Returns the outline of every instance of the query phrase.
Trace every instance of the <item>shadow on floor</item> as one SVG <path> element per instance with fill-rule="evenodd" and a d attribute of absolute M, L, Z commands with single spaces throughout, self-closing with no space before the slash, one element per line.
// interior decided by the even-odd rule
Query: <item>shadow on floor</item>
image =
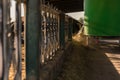
<path fill-rule="evenodd" d="M 101 44 L 99 45 L 102 50 L 108 53 L 119 54 L 120 54 L 120 46 L 115 44 Z"/>
<path fill-rule="evenodd" d="M 60 75 L 56 80 L 120 80 L 120 75 L 114 66 L 109 58 L 106 54 L 107 51 L 107 53 L 109 52 L 113 52 L 115 51 L 110 49 L 112 48 L 109 48 L 109 47 L 105 49 L 106 46 L 96 49 L 88 47 L 82 45 L 81 46 L 79 42 L 77 42 L 73 41 L 73 45 L 72 52 L 68 52 L 70 53 L 66 56 L 66 61 L 64 63 L 62 73 Z M 117 54 L 119 51 L 118 52 L 115 50 Z"/>

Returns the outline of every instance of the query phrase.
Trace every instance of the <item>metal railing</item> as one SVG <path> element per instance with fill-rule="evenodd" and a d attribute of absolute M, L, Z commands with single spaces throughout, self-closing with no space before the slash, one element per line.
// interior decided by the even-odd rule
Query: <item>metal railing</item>
<path fill-rule="evenodd" d="M 49 5 L 42 5 L 42 13 L 41 11 L 42 16 L 42 20 L 41 33 L 42 34 L 41 37 L 42 41 L 41 39 L 41 63 L 44 63 L 50 59 L 54 58 L 52 57 L 55 56 L 55 52 L 59 49 L 60 45 L 59 44 L 59 11 L 58 13 L 57 9 L 53 8 Z"/>
<path fill-rule="evenodd" d="M 67 16 L 56 8 L 49 4 L 46 5 L 44 4 L 41 5 L 40 8 L 41 9 L 39 14 L 40 14 L 38 18 L 41 18 L 40 22 L 38 22 L 36 21 L 40 19 L 36 19 L 36 12 L 32 9 L 31 11 L 31 8 L 37 9 L 35 11 L 38 10 L 35 6 L 35 4 L 31 4 L 33 2 L 25 4 L 28 6 L 28 5 L 31 6 L 32 5 L 32 7 L 26 7 L 26 27 L 25 25 L 26 30 L 23 31 L 27 34 L 25 34 L 25 44 L 24 42 L 26 49 L 25 47 L 26 55 L 26 73 L 28 76 L 26 77 L 29 77 L 28 72 L 31 76 L 31 71 L 35 72 L 36 74 L 38 69 L 36 69 L 37 65 L 41 64 L 42 65 L 46 64 L 54 58 L 57 53 L 55 53 L 59 50 L 64 50 L 65 48 L 65 46 L 68 40 L 72 40 L 72 31 L 74 19 L 70 18 L 72 17 Z M 9 80 L 12 73 L 12 79 L 10 80 L 21 80 L 21 56 L 22 52 L 21 47 L 21 37 L 22 37 L 21 33 L 22 29 L 21 12 L 21 0 L 15 0 L 14 6 L 15 5 L 14 11 L 15 20 L 11 21 L 11 15 L 10 17 L 11 11 L 11 7 L 10 5 L 12 0 L 0 0 L 0 66 L 0 80 Z M 39 55 L 40 55 L 39 60 L 35 58 Z M 33 21 L 29 19 L 34 18 Z M 32 29 L 36 29 L 32 31 Z M 31 23 L 32 25 L 32 26 L 30 25 Z M 40 35 L 40 36 L 37 35 L 41 34 Z M 40 41 L 38 40 L 39 38 L 40 40 Z M 39 48 L 39 49 L 36 48 L 40 47 Z M 33 14 L 32 11 L 32 10 L 33 10 Z M 35 24 L 35 28 L 34 26 Z"/>

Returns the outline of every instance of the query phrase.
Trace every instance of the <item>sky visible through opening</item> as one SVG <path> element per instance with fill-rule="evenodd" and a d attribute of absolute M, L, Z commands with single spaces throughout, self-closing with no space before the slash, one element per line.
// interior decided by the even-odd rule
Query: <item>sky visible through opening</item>
<path fill-rule="evenodd" d="M 82 17 L 83 19 L 84 17 L 84 11 L 80 11 L 82 12 L 77 12 L 69 13 L 65 13 L 69 16 L 70 16 L 75 19 L 78 20 Z"/>
<path fill-rule="evenodd" d="M 16 2 L 13 0 L 11 2 L 10 15 L 12 21 L 15 21 L 15 14 L 16 16 L 15 12 Z M 24 16 L 24 11 L 23 4 L 21 4 L 21 16 Z"/>

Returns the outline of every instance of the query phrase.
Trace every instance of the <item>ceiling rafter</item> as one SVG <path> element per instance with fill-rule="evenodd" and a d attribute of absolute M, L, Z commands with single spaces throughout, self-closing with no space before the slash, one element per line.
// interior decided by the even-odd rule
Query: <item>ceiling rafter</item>
<path fill-rule="evenodd" d="M 54 5 L 55 6 L 59 9 L 62 10 L 62 11 L 67 13 L 68 12 L 72 12 L 83 11 L 83 0 L 46 0 L 46 2 L 50 2 L 49 3 Z"/>

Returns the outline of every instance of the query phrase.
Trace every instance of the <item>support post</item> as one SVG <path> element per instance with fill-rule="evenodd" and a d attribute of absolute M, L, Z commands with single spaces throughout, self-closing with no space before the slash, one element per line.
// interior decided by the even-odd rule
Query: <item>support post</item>
<path fill-rule="evenodd" d="M 68 35 L 68 40 L 71 41 L 72 41 L 72 34 L 73 22 L 72 18 L 69 18 L 69 26 L 68 30 L 69 28 L 68 32 L 69 30 Z"/>
<path fill-rule="evenodd" d="M 41 12 L 40 5 L 41 7 L 40 0 L 29 0 L 27 1 L 26 18 L 26 80 L 39 80 L 40 68 L 40 38 L 41 36 L 40 37 L 41 30 L 40 32 L 41 28 Z"/>
<path fill-rule="evenodd" d="M 65 28 L 64 30 L 65 26 L 65 14 L 64 13 L 60 13 L 60 49 L 64 49 L 65 45 Z"/>

